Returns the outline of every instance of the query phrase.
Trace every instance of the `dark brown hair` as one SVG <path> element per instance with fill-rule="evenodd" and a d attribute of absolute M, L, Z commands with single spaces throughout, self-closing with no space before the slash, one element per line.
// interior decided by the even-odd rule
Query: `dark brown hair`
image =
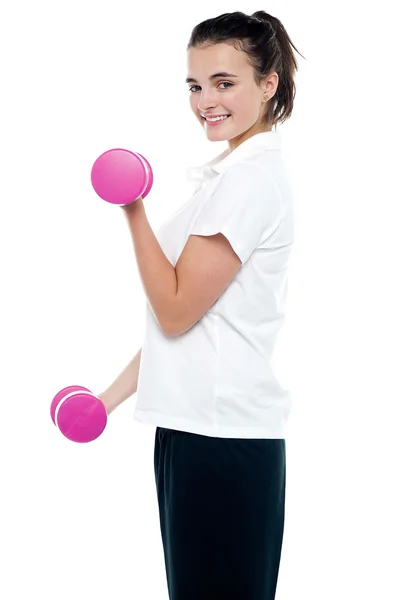
<path fill-rule="evenodd" d="M 278 122 L 284 123 L 292 114 L 296 89 L 294 79 L 298 66 L 292 47 L 304 58 L 295 47 L 280 20 L 263 11 L 257 11 L 250 16 L 242 12 L 236 11 L 203 21 L 194 27 L 187 48 L 207 46 L 220 43 L 226 43 L 231 45 L 237 50 L 242 50 L 247 55 L 249 63 L 254 68 L 254 78 L 257 85 L 272 72 L 276 72 L 279 77 L 278 86 L 274 95 L 267 103 L 263 123 L 268 126 L 277 127 Z"/>

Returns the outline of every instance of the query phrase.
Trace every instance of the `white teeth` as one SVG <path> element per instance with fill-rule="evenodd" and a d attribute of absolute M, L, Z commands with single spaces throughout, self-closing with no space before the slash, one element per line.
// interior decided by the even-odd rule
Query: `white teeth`
<path fill-rule="evenodd" d="M 212 121 L 212 122 L 226 119 L 230 115 L 224 115 L 224 116 L 213 118 L 206 118 L 207 121 Z"/>

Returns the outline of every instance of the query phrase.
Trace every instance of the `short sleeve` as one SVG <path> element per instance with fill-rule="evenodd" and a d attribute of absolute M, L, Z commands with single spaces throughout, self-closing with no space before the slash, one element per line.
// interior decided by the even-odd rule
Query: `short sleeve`
<path fill-rule="evenodd" d="M 240 259 L 242 264 L 246 262 L 254 250 L 271 236 L 279 225 L 283 217 L 282 212 L 282 204 L 278 188 L 269 174 L 260 167 L 249 163 L 239 163 L 232 166 L 224 173 L 209 199 L 200 211 L 190 234 L 208 236 L 222 233 L 229 241 L 234 251 Z"/>

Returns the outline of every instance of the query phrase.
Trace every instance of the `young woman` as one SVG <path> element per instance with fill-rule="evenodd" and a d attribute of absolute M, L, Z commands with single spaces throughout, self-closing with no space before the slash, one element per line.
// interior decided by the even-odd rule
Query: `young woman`
<path fill-rule="evenodd" d="M 281 152 L 281 136 L 273 128 L 291 116 L 295 91 L 294 77 L 297 66 L 290 38 L 279 20 L 260 10 L 251 16 L 236 11 L 202 22 L 193 29 L 187 49 L 188 83 L 191 110 L 210 141 L 228 141 L 228 149 L 205 165 L 189 172 L 198 184 L 194 195 L 160 228 L 157 238 L 150 228 L 141 199 L 124 208 L 131 233 L 142 284 L 148 301 L 145 339 L 142 350 L 101 397 L 110 411 L 137 390 L 138 396 L 134 417 L 139 421 L 156 425 L 154 465 L 169 596 L 171 600 L 271 600 L 275 598 L 284 528 L 286 458 L 285 427 L 291 408 L 290 394 L 280 386 L 273 373 L 271 360 L 277 335 L 283 323 L 287 288 L 287 273 L 294 232 L 292 192 Z"/>

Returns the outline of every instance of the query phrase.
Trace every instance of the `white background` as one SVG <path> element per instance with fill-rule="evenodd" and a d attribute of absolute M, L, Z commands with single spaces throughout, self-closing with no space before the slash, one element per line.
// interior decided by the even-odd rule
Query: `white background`
<path fill-rule="evenodd" d="M 49 407 L 54 394 L 74 382 L 99 393 L 113 381 L 143 343 L 145 300 L 123 211 L 98 199 L 91 186 L 90 171 L 94 160 L 108 148 L 123 147 L 142 153 L 154 170 L 154 185 L 144 204 L 154 230 L 187 199 L 185 168 L 206 162 L 225 149 L 227 142 L 212 144 L 191 112 L 186 77 L 186 43 L 195 24 L 224 12 L 265 10 L 281 19 L 298 51 L 297 93 L 293 117 L 279 128 L 296 198 L 297 232 L 292 258 L 286 321 L 276 349 L 276 369 L 282 385 L 291 391 L 294 405 L 287 432 L 287 475 L 285 532 L 276 600 L 351 600 L 355 598 L 398 600 L 399 586 L 396 572 L 399 549 L 397 470 L 398 450 L 398 198 L 397 40 L 392 3 L 251 2 L 203 1 L 185 6 L 179 2 L 137 3 L 120 0 L 55 2 L 40 0 L 4 3 L 0 15 L 1 86 L 0 239 L 1 249 L 0 596 L 3 600 L 54 599 L 168 600 L 153 467 L 154 428 L 132 420 L 135 395 L 113 412 L 103 435 L 90 444 L 74 444 L 63 437 L 50 420 Z"/>

